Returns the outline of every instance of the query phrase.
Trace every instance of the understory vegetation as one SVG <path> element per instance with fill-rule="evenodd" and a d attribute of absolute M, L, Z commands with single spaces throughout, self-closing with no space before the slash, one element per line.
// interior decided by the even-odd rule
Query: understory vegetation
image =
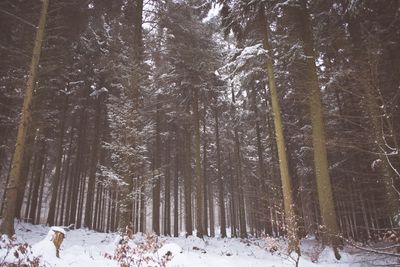
<path fill-rule="evenodd" d="M 124 237 L 115 255 L 108 255 L 122 266 L 138 265 L 136 256 L 158 248 L 157 236 L 178 237 L 182 232 L 186 236 L 252 239 L 285 240 L 285 253 L 298 263 L 303 241 L 314 237 L 320 244 L 331 248 L 337 260 L 341 260 L 341 250 L 347 246 L 376 254 L 400 258 L 400 30 L 400 5 L 398 0 L 314 0 L 126 0 L 122 1 L 96 0 L 21 0 L 0 2 L 0 175 L 1 233 L 11 238 L 3 246 L 29 251 L 29 247 L 13 243 L 14 219 L 37 225 L 70 225 L 106 233 L 117 232 L 128 235 L 140 232 L 152 234 L 144 244 L 132 247 Z M 168 256 L 157 258 L 146 256 L 146 261 L 165 266 L 171 260 Z M 28 266 L 38 259 L 26 258 Z M 282 250 L 272 245 L 268 251 Z"/>

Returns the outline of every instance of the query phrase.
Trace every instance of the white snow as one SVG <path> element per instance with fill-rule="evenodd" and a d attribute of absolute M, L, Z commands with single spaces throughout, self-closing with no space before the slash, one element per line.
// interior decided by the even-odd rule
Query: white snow
<path fill-rule="evenodd" d="M 66 234 L 66 230 L 65 232 L 64 228 L 56 226 L 52 226 L 51 229 L 53 232 L 59 232 L 63 234 L 64 234 L 65 237 Z"/>
<path fill-rule="evenodd" d="M 237 238 L 211 238 L 205 237 L 203 240 L 193 236 L 186 238 L 182 236 L 177 238 L 165 237 L 160 238 L 164 243 L 152 257 L 159 258 L 167 254 L 172 255 L 172 259 L 166 266 L 173 267 L 198 267 L 202 266 L 219 267 L 269 267 L 279 267 L 294 266 L 294 262 L 285 252 L 286 242 L 282 239 L 271 238 L 242 240 Z M 64 267 L 69 266 L 91 267 L 96 266 L 118 266 L 117 262 L 105 256 L 114 254 L 116 248 L 119 244 L 120 239 L 118 235 L 113 233 L 97 233 L 93 231 L 82 229 L 67 231 L 60 252 L 60 258 L 55 257 L 55 248 L 51 239 L 54 230 L 64 231 L 62 227 L 51 228 L 39 225 L 33 225 L 22 223 L 16 223 L 16 234 L 19 242 L 32 244 L 33 255 L 41 256 L 41 262 L 48 266 Z M 341 261 L 336 260 L 331 249 L 322 247 L 314 238 L 309 238 L 301 242 L 302 255 L 299 263 L 299 267 L 320 267 L 369 266 L 376 264 L 386 264 L 393 263 L 393 259 L 381 258 L 348 248 L 341 252 L 342 257 Z M 131 247 L 136 247 L 135 243 L 140 243 L 146 237 L 142 234 L 138 234 L 129 243 Z M 7 251 L 2 247 L 0 251 L 0 265 Z"/>
<path fill-rule="evenodd" d="M 218 4 L 212 4 L 212 6 L 210 10 L 208 11 L 207 15 L 202 21 L 203 23 L 207 23 L 213 19 L 214 18 L 218 16 L 222 8 L 222 5 Z"/>

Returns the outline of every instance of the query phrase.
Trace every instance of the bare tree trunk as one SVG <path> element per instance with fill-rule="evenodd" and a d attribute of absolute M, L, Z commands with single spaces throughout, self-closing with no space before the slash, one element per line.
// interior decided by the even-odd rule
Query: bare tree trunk
<path fill-rule="evenodd" d="M 233 164 L 231 157 L 231 153 L 229 150 L 228 154 L 229 174 L 230 180 L 229 178 L 228 184 L 230 184 L 230 193 L 231 197 L 230 202 L 230 207 L 231 227 L 231 237 L 237 237 L 237 223 L 236 216 L 237 212 L 236 203 L 236 194 L 237 196 L 235 189 L 235 181 L 232 164 Z"/>
<path fill-rule="evenodd" d="M 158 235 L 160 234 L 160 202 L 161 180 L 160 181 L 161 176 L 161 129 L 160 100 L 157 96 L 156 127 L 155 153 L 154 156 L 154 171 L 152 197 L 153 204 L 152 205 L 152 227 L 154 232 Z"/>
<path fill-rule="evenodd" d="M 313 146 L 314 150 L 314 162 L 317 187 L 322 223 L 325 228 L 324 236 L 327 241 L 332 244 L 337 259 L 341 259 L 338 250 L 338 228 L 336 214 L 333 197 L 332 187 L 329 174 L 329 167 L 326 146 L 326 140 L 324 127 L 322 106 L 320 89 L 316 70 L 313 39 L 312 28 L 305 1 L 302 1 L 302 6 L 298 10 L 300 14 L 299 28 L 303 29 L 300 37 L 303 42 L 304 51 L 306 56 L 306 67 L 305 71 L 306 79 L 306 85 L 309 90 L 309 101 L 311 117 Z"/>
<path fill-rule="evenodd" d="M 40 224 L 41 212 L 43 200 L 43 194 L 45 181 L 46 175 L 47 157 L 45 157 L 44 160 L 41 176 L 40 186 L 38 198 L 37 212 L 35 220 L 35 224 Z"/>
<path fill-rule="evenodd" d="M 24 153 L 23 164 L 21 172 L 20 185 L 18 186 L 17 201 L 16 212 L 15 216 L 18 218 L 21 216 L 23 200 L 24 200 L 25 188 L 26 190 L 28 180 L 29 172 L 31 168 L 31 164 L 33 153 L 34 147 L 35 131 L 28 130 L 27 138 L 28 138 L 25 144 L 26 148 Z"/>
<path fill-rule="evenodd" d="M 273 113 L 277 148 L 278 152 L 279 164 L 282 183 L 282 188 L 284 200 L 284 206 L 287 230 L 287 235 L 289 240 L 289 244 L 288 248 L 289 252 L 295 251 L 300 255 L 299 240 L 297 232 L 297 223 L 294 208 L 292 182 L 289 170 L 288 159 L 286 152 L 286 147 L 281 116 L 281 112 L 275 80 L 275 76 L 273 64 L 273 52 L 270 44 L 268 31 L 269 27 L 267 19 L 264 13 L 264 9 L 261 9 L 260 14 L 261 21 L 264 26 L 263 39 L 263 46 L 268 52 L 267 62 L 266 66 L 268 78 L 268 85 L 271 96 L 272 109 Z"/>
<path fill-rule="evenodd" d="M 143 181 L 142 181 L 140 189 L 140 232 L 144 233 L 146 228 L 146 217 L 145 200 L 145 186 Z"/>
<path fill-rule="evenodd" d="M 190 132 L 186 124 L 184 132 L 184 164 L 183 168 L 184 184 L 184 205 L 185 223 L 185 227 L 186 235 L 193 235 L 192 214 L 192 188 L 191 165 L 191 139 Z"/>
<path fill-rule="evenodd" d="M 204 204 L 203 197 L 204 197 L 203 192 L 203 179 L 201 171 L 201 158 L 200 123 L 200 117 L 198 107 L 199 96 L 198 89 L 194 89 L 194 97 L 192 105 L 193 105 L 193 121 L 195 133 L 195 162 L 196 184 L 196 219 L 197 237 L 203 238 L 204 232 L 204 226 L 203 209 L 204 209 L 203 202 Z"/>
<path fill-rule="evenodd" d="M 216 142 L 217 162 L 218 184 L 218 198 L 219 202 L 220 220 L 220 224 L 221 230 L 220 228 L 221 237 L 224 238 L 227 236 L 226 231 L 226 214 L 225 210 L 224 189 L 224 181 L 221 172 L 222 172 L 221 167 L 221 161 L 220 144 L 219 129 L 218 110 L 218 106 L 215 110 L 215 126 Z"/>
<path fill-rule="evenodd" d="M 30 107 L 32 102 L 33 92 L 37 77 L 38 67 L 45 30 L 47 14 L 49 4 L 49 0 L 43 0 L 41 13 L 34 46 L 32 59 L 29 72 L 20 122 L 18 128 L 17 139 L 11 168 L 10 177 L 5 194 L 6 195 L 2 217 L 2 222 L 0 226 L 0 233 L 8 235 L 10 237 L 15 233 L 13 221 L 15 213 L 15 208 L 17 197 L 17 190 L 20 183 L 20 176 L 27 132 L 31 115 Z"/>
<path fill-rule="evenodd" d="M 66 215 L 68 224 L 77 224 L 77 227 L 80 227 L 81 220 L 77 220 L 78 207 L 79 195 L 82 201 L 82 193 L 85 186 L 85 182 L 83 181 L 86 177 L 86 163 L 85 159 L 86 141 L 86 129 L 87 117 L 86 110 L 82 108 L 79 129 L 77 148 L 75 162 L 73 171 L 71 172 L 71 176 L 68 193 L 68 209 Z M 82 184 L 82 186 L 79 185 Z"/>
<path fill-rule="evenodd" d="M 85 208 L 84 227 L 91 229 L 93 226 L 93 218 L 94 198 L 96 183 L 96 175 L 98 160 L 99 152 L 100 140 L 101 108 L 102 96 L 100 95 L 97 99 L 96 104 L 95 123 L 94 127 L 93 140 L 91 148 L 91 155 L 89 171 L 88 187 L 86 197 Z"/>
<path fill-rule="evenodd" d="M 204 232 L 205 235 L 208 235 L 208 212 L 210 209 L 210 216 L 212 208 L 213 207 L 209 206 L 209 201 L 213 201 L 209 198 L 210 186 L 210 182 L 207 175 L 207 148 L 206 127 L 206 105 L 204 105 L 204 112 L 202 120 L 203 124 L 203 178 L 203 212 L 204 216 L 203 220 Z M 211 216 L 210 219 L 210 236 L 212 231 L 211 227 Z"/>
<path fill-rule="evenodd" d="M 171 201 L 170 197 L 171 191 L 170 193 L 171 181 L 171 163 L 170 159 L 171 155 L 170 148 L 170 141 L 172 141 L 168 138 L 166 145 L 166 161 L 165 182 L 165 194 L 164 201 L 165 205 L 164 212 L 164 233 L 167 237 L 171 235 L 171 205 L 170 201 Z"/>
<path fill-rule="evenodd" d="M 73 147 L 72 148 L 73 142 L 74 133 L 74 129 L 73 126 L 70 133 L 70 137 L 69 144 L 67 158 L 65 165 L 66 165 L 65 170 L 63 185 L 62 197 L 60 217 L 59 223 L 62 225 L 63 224 L 67 224 L 67 223 L 64 216 L 64 212 L 66 212 L 67 206 L 66 200 L 66 196 L 68 188 L 68 183 L 70 170 L 71 162 L 72 151 Z"/>
<path fill-rule="evenodd" d="M 35 156 L 37 158 L 36 162 L 36 166 L 34 168 L 33 186 L 31 206 L 29 214 L 29 218 L 32 223 L 35 224 L 36 222 L 36 214 L 38 206 L 39 191 L 40 187 L 41 180 L 43 167 L 45 156 L 46 147 L 45 146 L 45 138 L 42 131 L 41 130 L 39 134 L 38 149 Z"/>
<path fill-rule="evenodd" d="M 176 132 L 175 143 L 176 148 L 175 157 L 175 175 L 173 183 L 174 191 L 174 237 L 178 237 L 179 235 L 179 183 L 179 170 L 181 165 L 179 164 L 180 160 L 179 156 L 181 151 L 180 147 L 180 138 L 179 131 L 177 128 Z"/>
<path fill-rule="evenodd" d="M 51 198 L 49 206 L 49 210 L 47 220 L 47 224 L 51 226 L 52 225 L 54 225 L 55 217 L 56 204 L 57 200 L 57 195 L 61 173 L 62 160 L 63 154 L 63 144 L 65 128 L 65 124 L 68 105 L 68 95 L 65 95 L 65 101 L 62 113 L 62 115 L 60 119 L 60 134 L 57 146 L 57 151 L 56 166 L 54 175 L 54 179 L 52 183 L 52 189 Z"/>

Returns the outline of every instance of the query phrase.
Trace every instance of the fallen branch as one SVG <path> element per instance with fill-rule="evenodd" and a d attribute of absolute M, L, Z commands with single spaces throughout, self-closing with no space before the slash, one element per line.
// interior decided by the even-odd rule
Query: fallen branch
<path fill-rule="evenodd" d="M 381 248 L 375 249 L 377 248 L 371 248 L 360 246 L 349 240 L 344 238 L 342 238 L 345 242 L 351 246 L 364 251 L 377 254 L 389 256 L 398 257 L 400 258 L 400 253 L 381 251 L 385 248 Z M 400 247 L 400 245 L 395 245 L 387 247 L 387 249 Z"/>

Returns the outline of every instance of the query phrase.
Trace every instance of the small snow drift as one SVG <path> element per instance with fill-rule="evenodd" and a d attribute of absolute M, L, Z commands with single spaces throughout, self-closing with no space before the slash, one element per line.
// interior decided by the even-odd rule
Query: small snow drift
<path fill-rule="evenodd" d="M 0 239 L 0 267 L 10 263 L 17 264 L 27 264 L 28 266 L 83 267 L 106 266 L 111 267 L 128 266 L 187 267 L 240 267 L 244 266 L 263 267 L 270 267 L 274 266 L 287 267 L 294 266 L 293 260 L 286 253 L 287 241 L 283 238 L 250 238 L 245 240 L 238 238 L 207 238 L 201 239 L 194 236 L 184 237 L 162 237 L 138 233 L 129 238 L 122 237 L 115 233 L 100 233 L 84 229 L 71 230 L 64 238 L 60 248 L 60 259 L 56 255 L 56 248 L 53 242 L 53 237 L 56 231 L 62 233 L 64 229 L 52 228 L 40 225 L 33 225 L 22 223 L 16 223 L 17 239 L 9 240 L 4 238 Z M 331 249 L 325 248 L 313 237 L 301 240 L 301 256 L 299 266 L 304 267 L 359 267 L 376 265 L 387 266 L 395 263 L 397 259 L 386 257 L 381 257 L 346 246 L 342 252 L 342 259 L 337 262 Z M 37 262 L 37 265 L 28 265 L 33 262 Z M 28 244 L 34 244 L 31 249 Z M 18 257 L 13 254 L 17 251 Z"/>
<path fill-rule="evenodd" d="M 33 250 L 35 254 L 36 255 L 40 255 L 46 258 L 50 257 L 51 258 L 55 258 L 53 257 L 59 258 L 59 251 L 62 243 L 66 234 L 64 229 L 61 227 L 52 226 L 54 227 L 51 227 L 46 236 L 43 240 L 33 245 Z"/>

